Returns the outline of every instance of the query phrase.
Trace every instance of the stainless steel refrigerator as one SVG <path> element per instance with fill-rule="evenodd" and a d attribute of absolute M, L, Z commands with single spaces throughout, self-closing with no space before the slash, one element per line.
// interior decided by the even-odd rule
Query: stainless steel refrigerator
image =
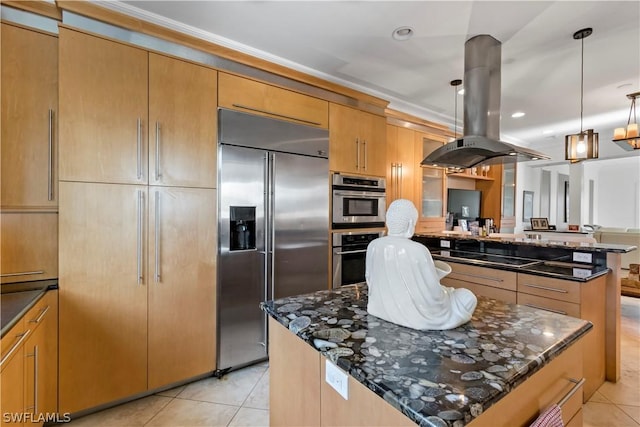
<path fill-rule="evenodd" d="M 268 338 L 266 317 L 259 307 L 260 301 L 300 294 L 328 288 L 329 191 L 328 154 L 329 135 L 328 130 L 229 110 L 219 109 L 219 190 L 218 317 L 218 351 L 217 368 L 219 373 L 267 358 L 267 342 Z"/>

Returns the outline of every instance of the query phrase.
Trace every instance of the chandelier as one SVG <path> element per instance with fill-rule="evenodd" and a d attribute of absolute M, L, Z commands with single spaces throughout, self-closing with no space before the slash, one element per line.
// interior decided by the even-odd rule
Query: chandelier
<path fill-rule="evenodd" d="M 636 98 L 640 97 L 640 92 L 636 92 L 627 95 L 627 98 L 631 99 L 631 105 L 628 122 L 626 128 L 616 128 L 614 131 L 613 143 L 614 142 L 625 150 L 630 151 L 637 149 L 640 149 L 640 139 L 637 120 L 635 102 Z"/>

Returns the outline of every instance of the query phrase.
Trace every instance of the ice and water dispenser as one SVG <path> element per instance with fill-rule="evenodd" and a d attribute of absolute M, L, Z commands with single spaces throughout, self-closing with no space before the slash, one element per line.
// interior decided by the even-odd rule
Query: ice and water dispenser
<path fill-rule="evenodd" d="M 230 250 L 232 251 L 256 249 L 255 237 L 256 225 L 256 207 L 238 206 L 230 206 Z"/>

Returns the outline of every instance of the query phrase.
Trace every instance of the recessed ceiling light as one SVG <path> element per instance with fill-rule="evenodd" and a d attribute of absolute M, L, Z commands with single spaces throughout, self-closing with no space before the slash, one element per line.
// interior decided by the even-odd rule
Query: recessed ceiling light
<path fill-rule="evenodd" d="M 413 36 L 414 32 L 412 28 L 407 26 L 403 26 L 398 28 L 393 31 L 392 36 L 395 40 L 402 41 L 408 40 L 409 39 Z"/>
<path fill-rule="evenodd" d="M 541 132 L 545 135 L 553 134 L 554 132 L 554 130 L 550 129 L 546 129 L 548 130 L 544 130 Z"/>
<path fill-rule="evenodd" d="M 516 112 L 511 115 L 512 118 L 519 118 L 525 116 L 525 113 L 523 112 Z"/>

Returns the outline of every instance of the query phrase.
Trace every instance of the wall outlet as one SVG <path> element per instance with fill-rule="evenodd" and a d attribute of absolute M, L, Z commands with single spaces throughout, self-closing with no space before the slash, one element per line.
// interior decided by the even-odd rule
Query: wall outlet
<path fill-rule="evenodd" d="M 346 400 L 348 400 L 348 375 L 334 364 L 328 360 L 326 360 L 325 373 L 325 381 L 334 389 Z"/>
<path fill-rule="evenodd" d="M 573 261 L 575 262 L 592 263 L 592 255 L 591 253 L 573 252 Z"/>
<path fill-rule="evenodd" d="M 440 243 L 440 247 L 445 248 L 450 248 L 450 244 L 451 242 L 447 240 L 441 240 Z"/>

